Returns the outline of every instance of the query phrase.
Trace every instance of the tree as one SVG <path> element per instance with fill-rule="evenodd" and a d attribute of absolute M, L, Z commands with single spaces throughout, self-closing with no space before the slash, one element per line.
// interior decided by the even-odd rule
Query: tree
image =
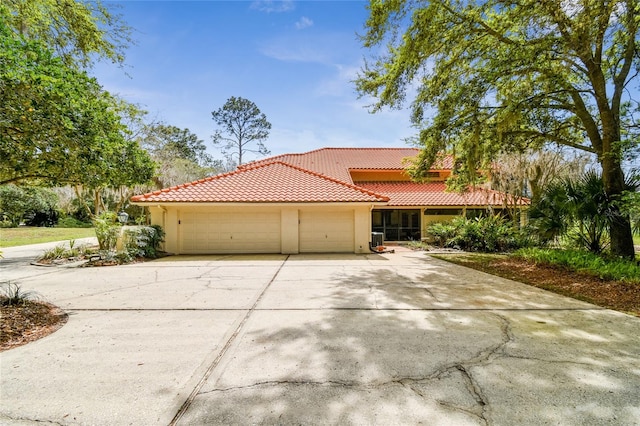
<path fill-rule="evenodd" d="M 81 183 L 90 186 L 115 184 L 118 179 L 128 182 L 135 182 L 148 176 L 152 167 L 149 159 L 136 143 L 125 138 L 128 131 L 121 121 L 123 105 L 102 89 L 95 79 L 88 76 L 86 72 L 66 65 L 39 41 L 27 39 L 13 32 L 5 24 L 3 18 L 0 22 L 0 156 L 3 160 L 0 164 L 0 184 L 29 182 L 33 184 L 58 185 Z M 0 6 L 0 14 L 7 12 Z"/>
<path fill-rule="evenodd" d="M 115 210 L 119 210 L 132 193 L 132 188 L 136 185 L 148 183 L 153 177 L 156 165 L 146 151 L 140 147 L 138 136 L 130 126 L 134 122 L 139 120 L 147 113 L 121 99 L 116 98 L 104 91 L 96 96 L 106 109 L 92 118 L 97 122 L 97 129 L 92 126 L 82 132 L 84 144 L 93 148 L 90 152 L 75 151 L 68 159 L 71 164 L 79 164 L 79 169 L 74 173 L 76 192 L 79 200 L 84 201 L 79 189 L 87 190 L 93 193 L 93 210 L 87 208 L 90 217 L 97 216 L 108 209 L 103 196 L 106 189 L 116 190 L 120 195 L 115 204 Z"/>
<path fill-rule="evenodd" d="M 146 125 L 141 142 L 142 146 L 147 150 L 158 165 L 158 170 L 155 178 L 156 186 L 162 188 L 200 179 L 218 172 L 222 167 L 221 162 L 212 158 L 206 151 L 206 147 L 203 140 L 201 140 L 187 129 L 181 129 L 175 126 L 158 123 Z"/>
<path fill-rule="evenodd" d="M 271 154 L 262 141 L 268 138 L 271 127 L 265 116 L 252 101 L 239 97 L 230 97 L 222 107 L 212 113 L 212 117 L 215 123 L 222 128 L 213 135 L 213 145 L 223 145 L 223 152 L 230 162 L 234 161 L 233 155 L 237 155 L 237 164 L 243 164 L 245 153 L 250 152 L 265 155 Z M 248 146 L 255 141 L 258 149 L 249 149 Z"/>
<path fill-rule="evenodd" d="M 149 125 L 145 131 L 145 135 L 142 141 L 142 146 L 150 152 L 154 158 L 165 160 L 177 157 L 191 162 L 203 167 L 210 167 L 214 162 L 213 158 L 206 152 L 206 147 L 203 140 L 198 139 L 197 135 L 191 133 L 189 129 L 183 129 L 173 126 L 160 123 Z"/>
<path fill-rule="evenodd" d="M 88 66 L 98 57 L 109 59 L 116 63 L 122 64 L 124 60 L 124 51 L 132 42 L 130 35 L 131 29 L 117 13 L 99 1 L 53 0 L 2 0 L 2 7 L 9 11 L 2 16 L 7 26 L 27 40 L 37 40 L 43 43 L 50 49 L 68 66 Z"/>
<path fill-rule="evenodd" d="M 577 178 L 583 174 L 589 162 L 589 156 L 583 153 L 574 152 L 572 157 L 562 150 L 555 150 L 548 148 L 537 150 L 528 150 L 521 152 L 500 154 L 490 169 L 490 178 L 491 188 L 511 195 L 517 198 L 525 196 L 531 199 L 532 203 L 536 202 L 540 197 L 544 188 L 559 178 Z"/>
<path fill-rule="evenodd" d="M 2 185 L 0 188 L 0 220 L 10 226 L 15 227 L 19 226 L 23 220 L 30 226 L 52 226 L 57 222 L 58 218 L 57 203 L 58 199 L 56 194 L 51 190 L 46 188 L 32 187 L 20 187 L 13 185 Z"/>
<path fill-rule="evenodd" d="M 387 44 L 387 53 L 366 64 L 356 80 L 359 94 L 374 96 L 373 112 L 387 106 L 400 108 L 409 91 L 417 90 L 412 105 L 412 121 L 419 130 L 419 141 L 423 148 L 418 170 L 426 171 L 440 150 L 453 149 L 468 173 L 487 165 L 501 151 L 520 151 L 552 142 L 595 154 L 602 168 L 605 192 L 610 199 L 617 200 L 626 189 L 622 161 L 624 154 L 638 146 L 638 128 L 633 125 L 637 104 L 628 94 L 640 67 L 638 44 L 639 5 L 637 0 L 579 0 L 568 2 L 553 0 L 526 0 L 515 2 L 506 0 L 472 1 L 437 0 L 433 1 L 374 0 L 369 4 L 370 13 L 362 40 L 365 47 L 375 49 Z M 610 229 L 612 254 L 632 258 L 634 254 L 629 217 L 614 208 Z"/>

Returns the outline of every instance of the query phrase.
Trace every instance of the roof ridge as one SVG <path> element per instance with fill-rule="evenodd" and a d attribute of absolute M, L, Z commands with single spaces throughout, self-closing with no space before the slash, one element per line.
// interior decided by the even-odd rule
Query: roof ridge
<path fill-rule="evenodd" d="M 280 157 L 291 156 L 302 156 L 327 150 L 415 150 L 419 151 L 419 148 L 411 147 L 345 147 L 324 147 L 318 148 L 308 151 L 295 153 L 286 153 L 264 158 L 251 161 L 251 162 L 240 165 L 237 167 L 244 167 L 250 164 L 255 163 L 272 160 L 276 159 Z"/>

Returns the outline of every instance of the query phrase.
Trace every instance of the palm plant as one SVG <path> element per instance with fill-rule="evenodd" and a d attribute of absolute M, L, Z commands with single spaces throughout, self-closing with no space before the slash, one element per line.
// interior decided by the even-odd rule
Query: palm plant
<path fill-rule="evenodd" d="M 601 175 L 594 171 L 588 171 L 576 179 L 561 179 L 547 187 L 538 201 L 532 208 L 530 214 L 534 226 L 537 230 L 542 240 L 547 241 L 563 236 L 567 237 L 577 245 L 594 253 L 601 253 L 608 246 L 608 230 L 615 217 L 614 203 L 606 194 L 603 181 Z"/>
<path fill-rule="evenodd" d="M 573 215 L 576 222 L 569 235 L 578 246 L 585 248 L 594 253 L 600 253 L 608 244 L 608 232 L 609 226 L 616 216 L 614 211 L 612 202 L 606 194 L 602 177 L 594 171 L 588 171 L 576 181 L 567 180 L 566 186 L 568 201 L 572 206 Z"/>

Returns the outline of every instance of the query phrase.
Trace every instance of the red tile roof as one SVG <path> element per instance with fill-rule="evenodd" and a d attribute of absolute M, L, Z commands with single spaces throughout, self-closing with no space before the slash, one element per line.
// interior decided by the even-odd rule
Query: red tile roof
<path fill-rule="evenodd" d="M 229 202 L 259 203 L 288 202 L 386 202 L 387 197 L 336 179 L 279 161 L 244 166 L 240 170 L 145 194 L 132 197 L 131 202 L 214 202 L 218 203 Z"/>
<path fill-rule="evenodd" d="M 419 150 L 415 148 L 323 148 L 309 152 L 296 154 L 285 154 L 260 160 L 243 165 L 239 168 L 249 167 L 274 161 L 280 161 L 335 178 L 344 182 L 352 183 L 349 170 L 353 169 L 360 170 L 401 170 L 407 167 L 407 161 L 418 156 Z M 433 169 L 448 170 L 452 168 L 452 159 L 448 155 L 440 165 L 434 165 Z"/>
<path fill-rule="evenodd" d="M 503 206 L 506 195 L 495 191 L 477 189 L 464 194 L 447 192 L 443 182 L 418 183 L 412 182 L 353 182 L 349 170 L 377 170 L 400 171 L 407 166 L 406 160 L 418 155 L 418 149 L 408 148 L 325 148 L 300 154 L 285 154 L 242 165 L 236 171 L 132 197 L 130 201 L 145 203 L 182 202 L 205 203 L 281 203 L 352 202 L 388 202 L 388 206 L 471 206 L 486 205 Z M 453 159 L 448 155 L 433 170 L 444 170 L 451 169 Z"/>
<path fill-rule="evenodd" d="M 419 183 L 411 182 L 357 182 L 356 185 L 374 192 L 387 195 L 390 199 L 388 206 L 482 206 L 486 205 L 499 206 L 503 207 L 506 195 L 497 191 L 482 189 L 477 189 L 461 194 L 453 192 L 446 192 L 446 186 L 444 182 Z M 524 204 L 529 204 L 525 200 Z"/>

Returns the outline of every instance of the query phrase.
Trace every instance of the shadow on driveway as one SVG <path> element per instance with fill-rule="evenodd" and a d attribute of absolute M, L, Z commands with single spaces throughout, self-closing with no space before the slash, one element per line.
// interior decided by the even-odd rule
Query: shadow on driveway
<path fill-rule="evenodd" d="M 388 256 L 383 263 L 374 258 L 371 265 L 349 265 L 349 258 L 336 261 L 329 270 L 312 263 L 297 267 L 302 258 L 290 258 L 248 323 L 234 350 L 203 388 L 182 420 L 183 424 L 239 424 L 243 423 L 334 424 L 635 424 L 640 416 L 640 354 L 637 343 L 640 320 L 520 284 L 426 257 L 388 266 Z"/>

